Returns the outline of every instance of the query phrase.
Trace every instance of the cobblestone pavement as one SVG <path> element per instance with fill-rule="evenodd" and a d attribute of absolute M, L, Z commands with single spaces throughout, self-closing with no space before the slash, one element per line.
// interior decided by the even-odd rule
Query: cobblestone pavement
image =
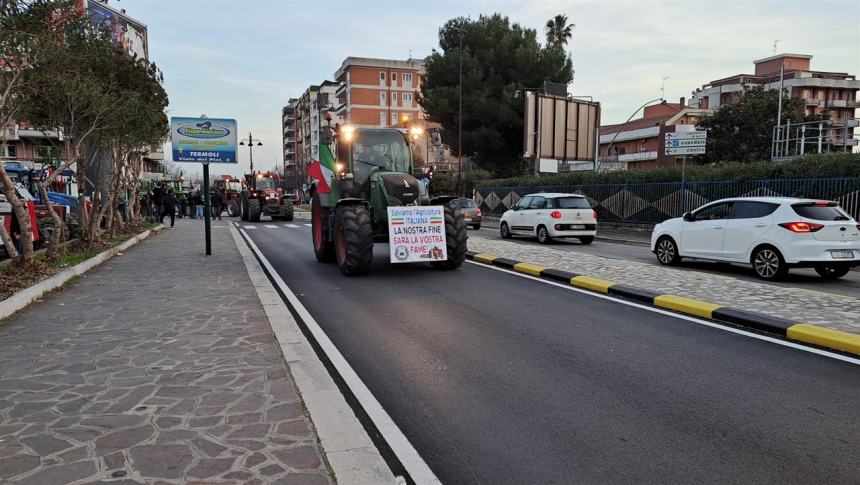
<path fill-rule="evenodd" d="M 469 249 L 473 251 L 486 252 L 499 256 L 533 263 L 609 280 L 649 290 L 703 300 L 795 321 L 817 324 L 832 329 L 860 334 L 860 294 L 857 298 L 796 288 L 785 288 L 718 275 L 695 271 L 685 271 L 627 260 L 613 259 L 582 253 L 559 250 L 549 246 L 519 244 L 470 234 Z"/>
<path fill-rule="evenodd" d="M 224 223 L 213 226 L 213 256 L 203 258 L 203 222 L 178 219 L 176 228 L 144 242 L 108 262 L 0 325 L 0 483 L 44 484 L 87 483 L 325 484 L 334 482 L 318 447 L 316 435 L 299 399 L 241 259 Z"/>

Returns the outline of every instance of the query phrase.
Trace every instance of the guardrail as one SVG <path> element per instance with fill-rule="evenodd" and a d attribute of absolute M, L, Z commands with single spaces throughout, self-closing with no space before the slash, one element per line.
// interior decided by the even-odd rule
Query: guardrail
<path fill-rule="evenodd" d="M 600 221 L 626 223 L 655 224 L 682 214 L 714 200 L 731 197 L 774 196 L 813 198 L 837 201 L 856 220 L 860 220 L 860 177 L 846 178 L 766 180 L 732 181 L 709 181 L 617 184 L 597 184 L 521 187 L 493 187 L 476 189 L 476 201 L 483 212 L 490 214 L 501 214 L 527 194 L 542 192 L 559 192 L 580 194 L 586 196 L 596 212 Z"/>

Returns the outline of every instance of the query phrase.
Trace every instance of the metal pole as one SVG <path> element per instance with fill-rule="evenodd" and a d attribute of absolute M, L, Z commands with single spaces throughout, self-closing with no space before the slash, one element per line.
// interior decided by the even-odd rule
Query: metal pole
<path fill-rule="evenodd" d="M 254 170 L 253 167 L 253 140 L 251 132 L 249 132 L 249 144 L 250 164 L 250 170 L 253 175 Z"/>
<path fill-rule="evenodd" d="M 462 176 L 462 152 L 463 148 L 462 143 L 462 119 L 463 111 L 462 107 L 463 101 L 463 78 L 462 74 L 463 42 L 463 31 L 461 25 L 459 40 L 459 49 L 458 53 L 459 61 L 459 103 L 458 126 L 458 165 L 457 188 L 458 195 L 462 195 L 461 193 L 463 190 L 461 186 Z"/>
<path fill-rule="evenodd" d="M 819 123 L 818 128 L 818 140 L 817 153 L 821 153 L 822 151 L 823 139 L 823 123 Z"/>
<path fill-rule="evenodd" d="M 212 255 L 211 244 L 211 232 L 210 209 L 209 177 L 209 164 L 204 162 L 203 167 L 204 214 L 205 238 L 205 255 Z"/>
<path fill-rule="evenodd" d="M 784 68 L 784 63 L 780 70 L 780 80 L 779 97 L 778 108 L 777 125 L 781 124 L 782 100 L 783 94 L 783 90 Z"/>
<path fill-rule="evenodd" d="M 801 130 L 801 134 L 800 155 L 804 155 L 805 151 L 805 142 L 806 144 L 805 135 L 806 125 L 802 125 Z"/>
<path fill-rule="evenodd" d="M 680 207 L 682 216 L 686 211 L 686 191 L 685 187 L 686 179 L 686 172 L 685 174 L 687 155 L 682 156 L 682 178 L 680 191 L 681 193 Z"/>

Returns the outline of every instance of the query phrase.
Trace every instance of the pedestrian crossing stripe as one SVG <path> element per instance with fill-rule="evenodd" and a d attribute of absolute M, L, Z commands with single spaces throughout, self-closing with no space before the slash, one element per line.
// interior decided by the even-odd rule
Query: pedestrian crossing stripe
<path fill-rule="evenodd" d="M 250 225 L 247 225 L 243 227 L 246 229 L 255 229 L 258 227 Z"/>
<path fill-rule="evenodd" d="M 309 224 L 305 223 L 307 224 L 303 224 L 308 227 L 312 227 L 312 224 Z"/>
<path fill-rule="evenodd" d="M 279 227 L 275 225 L 265 225 L 266 228 L 275 229 L 276 229 Z"/>
<path fill-rule="evenodd" d="M 301 227 L 295 224 L 286 224 L 283 226 L 291 228 L 298 228 Z"/>

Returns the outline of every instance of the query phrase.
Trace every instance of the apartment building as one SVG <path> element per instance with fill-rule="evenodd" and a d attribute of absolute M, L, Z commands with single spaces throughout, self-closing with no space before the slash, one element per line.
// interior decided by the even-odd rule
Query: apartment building
<path fill-rule="evenodd" d="M 296 108 L 298 100 L 295 98 L 291 98 L 286 106 L 283 107 L 281 116 L 282 122 L 282 152 L 284 164 L 284 175 L 287 186 L 294 189 L 298 186 L 300 187 L 302 182 L 299 180 L 296 161 Z"/>
<path fill-rule="evenodd" d="M 344 122 L 360 126 L 390 126 L 401 127 L 404 114 L 411 120 L 424 120 L 424 114 L 417 101 L 422 77 L 425 71 L 425 61 L 417 59 L 397 60 L 351 57 L 347 57 L 335 74 L 335 79 L 339 86 L 335 94 L 337 101 L 336 113 Z"/>
<path fill-rule="evenodd" d="M 320 129 L 330 123 L 332 127 L 344 121 L 336 113 L 336 92 L 339 88 L 339 84 L 335 82 L 327 80 L 320 84 L 316 98 L 311 102 L 309 115 L 310 123 L 310 152 L 312 160 L 319 160 Z"/>
<path fill-rule="evenodd" d="M 842 72 L 816 71 L 811 68 L 812 55 L 798 54 L 781 54 L 754 61 L 754 74 L 739 74 L 712 81 L 695 90 L 690 101 L 691 106 L 706 109 L 717 109 L 724 105 L 738 103 L 746 86 L 760 85 L 770 89 L 778 89 L 780 85 L 780 70 L 784 71 L 782 84 L 789 96 L 802 100 L 805 115 L 816 115 L 827 109 L 835 123 L 842 125 L 846 119 L 855 118 L 858 106 L 857 93 L 860 88 L 860 84 L 855 75 Z"/>
<path fill-rule="evenodd" d="M 634 170 L 679 165 L 683 158 L 664 154 L 663 144 L 666 132 L 683 131 L 691 131 L 701 118 L 710 114 L 712 110 L 688 107 L 682 97 L 678 103 L 663 103 L 645 107 L 642 117 L 626 123 L 601 126 L 599 130 L 599 164 L 602 170 Z"/>
<path fill-rule="evenodd" d="M 311 105 L 317 97 L 319 90 L 319 85 L 312 85 L 306 89 L 304 93 L 298 98 L 295 109 L 296 125 L 296 163 L 298 173 L 305 174 L 307 166 L 313 162 L 311 150 L 311 122 L 310 117 L 311 109 Z"/>

